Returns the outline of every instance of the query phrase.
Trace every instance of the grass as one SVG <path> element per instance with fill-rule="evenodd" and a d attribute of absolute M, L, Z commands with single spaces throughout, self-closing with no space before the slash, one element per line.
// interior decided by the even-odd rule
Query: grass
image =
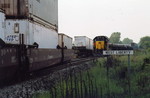
<path fill-rule="evenodd" d="M 57 96 L 56 95 L 52 93 L 52 90 L 44 93 L 39 94 L 39 93 L 34 96 L 33 98 L 92 98 L 132 98 L 150 98 L 150 93 L 149 95 L 150 87 L 150 52 L 149 50 L 145 51 L 143 50 L 141 51 L 135 51 L 134 55 L 132 55 L 130 59 L 131 63 L 130 74 L 128 72 L 128 56 L 113 56 L 108 58 L 102 58 L 98 59 L 98 61 L 94 63 L 95 67 L 94 67 L 89 70 L 83 72 L 81 69 L 79 72 L 70 72 L 67 77 L 69 77 L 65 80 L 60 81 L 60 83 L 55 86 L 56 90 Z"/>

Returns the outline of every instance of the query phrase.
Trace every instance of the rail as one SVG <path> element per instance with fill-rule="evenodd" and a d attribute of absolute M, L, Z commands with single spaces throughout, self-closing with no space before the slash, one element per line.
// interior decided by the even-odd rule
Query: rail
<path fill-rule="evenodd" d="M 0 84 L 0 88 L 8 87 L 12 85 L 19 84 L 26 81 L 33 79 L 37 79 L 37 78 L 45 76 L 53 73 L 57 71 L 64 70 L 68 68 L 68 69 L 72 67 L 76 67 L 77 65 L 82 64 L 89 61 L 93 61 L 97 59 L 98 58 L 92 57 L 88 57 L 90 58 L 80 58 L 72 59 L 72 60 L 68 62 L 64 62 L 63 64 L 59 64 L 49 67 L 36 71 L 28 73 L 22 76 L 15 78 L 17 79 L 12 81 L 14 82 L 9 82 L 9 84 L 2 85 L 2 87 Z"/>

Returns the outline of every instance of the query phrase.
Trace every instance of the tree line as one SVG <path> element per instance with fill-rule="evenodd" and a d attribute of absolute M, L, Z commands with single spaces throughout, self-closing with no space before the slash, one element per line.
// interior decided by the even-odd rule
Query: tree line
<path fill-rule="evenodd" d="M 138 45 L 140 47 L 138 48 L 146 49 L 150 48 L 150 36 L 146 36 L 141 38 L 139 42 L 140 43 L 134 43 L 132 39 L 128 38 L 124 38 L 121 42 L 120 37 L 121 39 L 121 33 L 119 32 L 113 32 L 110 37 L 110 39 L 109 37 L 110 43 L 121 44 L 129 44 L 133 43 Z"/>

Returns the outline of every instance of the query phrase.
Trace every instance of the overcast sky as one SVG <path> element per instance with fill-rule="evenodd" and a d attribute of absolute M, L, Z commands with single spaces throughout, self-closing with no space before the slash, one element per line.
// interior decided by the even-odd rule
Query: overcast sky
<path fill-rule="evenodd" d="M 59 10 L 59 32 L 64 33 L 72 37 L 77 36 L 86 36 L 93 39 L 95 36 L 100 35 L 104 35 L 110 37 L 110 35 L 114 32 L 121 32 L 121 40 L 122 40 L 127 37 L 131 39 L 135 42 L 139 42 L 140 38 L 144 36 L 150 36 L 150 0 L 58 0 L 59 2 L 59 6 L 58 4 Z"/>

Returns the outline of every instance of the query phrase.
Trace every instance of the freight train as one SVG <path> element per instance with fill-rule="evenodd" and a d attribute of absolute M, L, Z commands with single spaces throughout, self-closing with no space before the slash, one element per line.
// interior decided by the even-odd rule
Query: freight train
<path fill-rule="evenodd" d="M 103 56 L 103 50 L 132 50 L 134 49 L 130 46 L 132 45 L 124 44 L 115 44 L 109 43 L 109 38 L 105 36 L 96 36 L 93 40 L 93 55 L 98 56 Z"/>
<path fill-rule="evenodd" d="M 85 57 L 90 56 L 94 54 L 102 55 L 102 51 L 110 48 L 111 45 L 108 45 L 109 41 L 107 37 L 105 36 L 98 36 L 94 38 L 94 40 L 91 39 L 85 36 L 75 36 L 74 46 L 72 46 L 72 38 L 62 33 L 58 33 L 58 0 L 0 0 L 0 84 L 3 82 L 8 81 L 12 79 L 18 75 L 28 73 L 35 71 L 52 66 L 53 65 L 68 61 L 72 59 L 75 55 L 78 55 L 78 57 Z"/>
<path fill-rule="evenodd" d="M 97 36 L 92 40 L 89 38 L 85 36 L 75 36 L 74 47 L 75 51 L 76 50 L 75 54 L 76 52 L 77 56 L 81 57 L 96 56 L 101 56 L 99 57 L 103 56 L 103 51 L 106 50 L 132 50 L 134 49 L 130 46 L 132 45 L 124 44 L 113 44 L 109 42 L 109 38 L 106 36 Z"/>
<path fill-rule="evenodd" d="M 74 44 L 74 49 L 76 52 L 74 53 L 76 53 L 78 57 L 82 57 L 95 56 L 101 56 L 99 57 L 103 56 L 103 51 L 106 50 L 133 50 L 132 46 L 128 44 L 113 44 L 109 42 L 109 38 L 106 36 L 97 36 L 92 40 L 89 38 L 85 36 L 75 36 L 74 39 L 75 39 Z"/>
<path fill-rule="evenodd" d="M 17 76 L 18 75 L 39 70 L 43 68 L 49 67 L 53 65 L 58 64 L 62 62 L 70 60 L 73 56 L 74 55 L 74 51 L 72 49 L 72 38 L 71 38 L 64 34 L 58 34 L 58 0 L 40 0 L 42 1 L 36 0 L 0 0 L 0 78 L 0 82 L 9 81 L 7 80 Z"/>

